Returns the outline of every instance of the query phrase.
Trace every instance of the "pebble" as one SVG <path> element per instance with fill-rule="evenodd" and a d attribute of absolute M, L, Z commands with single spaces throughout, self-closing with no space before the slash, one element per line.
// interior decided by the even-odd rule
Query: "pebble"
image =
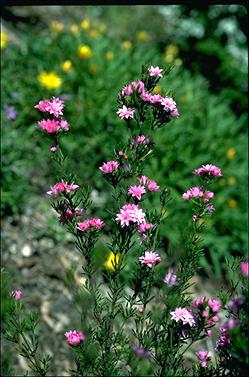
<path fill-rule="evenodd" d="M 25 244 L 22 249 L 21 252 L 24 257 L 30 257 L 32 253 L 32 250 L 30 245 L 29 244 Z"/>

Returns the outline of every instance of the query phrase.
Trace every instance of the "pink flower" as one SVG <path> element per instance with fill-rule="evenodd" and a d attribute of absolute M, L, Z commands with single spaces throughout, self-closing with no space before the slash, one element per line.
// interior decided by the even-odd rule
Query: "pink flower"
<path fill-rule="evenodd" d="M 162 75 L 163 69 L 160 69 L 157 65 L 156 67 L 150 66 L 152 67 L 148 68 L 149 74 L 150 76 L 155 77 L 162 77 Z"/>
<path fill-rule="evenodd" d="M 210 329 L 205 329 L 204 334 L 207 336 L 211 336 L 212 334 L 212 330 Z"/>
<path fill-rule="evenodd" d="M 211 177 L 218 177 L 222 176 L 222 172 L 220 168 L 214 165 L 208 164 L 206 165 L 202 165 L 202 167 L 197 169 L 195 169 L 193 173 L 197 175 L 205 175 Z"/>
<path fill-rule="evenodd" d="M 249 261 L 243 261 L 245 262 L 241 262 L 240 266 L 241 274 L 247 277 L 249 276 Z"/>
<path fill-rule="evenodd" d="M 103 165 L 98 168 L 106 174 L 109 174 L 118 169 L 119 165 L 120 164 L 116 161 L 109 161 L 105 163 L 103 163 Z"/>
<path fill-rule="evenodd" d="M 57 147 L 56 146 L 52 146 L 50 149 L 51 152 L 54 153 L 57 151 Z"/>
<path fill-rule="evenodd" d="M 177 322 L 183 322 L 183 324 L 188 324 L 191 326 L 195 326 L 196 323 L 195 322 L 194 316 L 187 309 L 179 307 L 180 308 L 176 308 L 175 311 L 171 312 L 171 319 Z"/>
<path fill-rule="evenodd" d="M 136 91 L 137 89 L 138 93 L 142 93 L 144 90 L 144 83 L 141 81 L 137 81 L 139 82 L 132 82 L 132 86 Z"/>
<path fill-rule="evenodd" d="M 85 231 L 89 229 L 90 228 L 94 228 L 98 230 L 99 230 L 106 225 L 105 224 L 101 219 L 97 218 L 90 218 L 92 219 L 88 219 L 82 222 L 77 223 L 77 229 L 81 231 Z"/>
<path fill-rule="evenodd" d="M 207 202 L 214 197 L 214 193 L 210 191 L 205 191 L 204 194 L 204 198 L 205 202 Z"/>
<path fill-rule="evenodd" d="M 201 309 L 206 305 L 207 301 L 206 297 L 204 296 L 200 297 L 197 297 L 197 298 L 193 300 L 191 305 L 192 307 L 197 309 Z"/>
<path fill-rule="evenodd" d="M 137 307 L 136 311 L 137 309 L 137 312 L 142 313 L 144 312 L 144 307 L 142 306 L 138 307 Z"/>
<path fill-rule="evenodd" d="M 173 117 L 179 117 L 180 114 L 179 113 L 178 109 L 175 107 L 172 111 L 171 109 L 170 115 Z"/>
<path fill-rule="evenodd" d="M 230 339 L 226 328 L 223 328 L 221 325 L 220 330 L 220 334 L 218 340 L 216 341 L 216 345 L 215 350 L 220 350 L 220 349 L 228 347 L 231 343 L 231 341 Z"/>
<path fill-rule="evenodd" d="M 197 215 L 193 215 L 192 218 L 193 222 L 197 222 L 199 218 L 198 217 Z"/>
<path fill-rule="evenodd" d="M 62 192 L 64 192 L 68 193 L 75 190 L 79 188 L 79 186 L 73 183 L 72 184 L 68 184 L 67 182 L 62 181 L 58 183 L 57 183 L 53 186 L 49 187 L 52 189 L 46 193 L 53 197 L 55 197 Z"/>
<path fill-rule="evenodd" d="M 67 343 L 72 346 L 76 346 L 86 339 L 86 338 L 83 332 L 74 330 L 69 330 L 71 331 L 67 332 L 64 334 L 67 339 Z"/>
<path fill-rule="evenodd" d="M 17 300 L 21 299 L 23 295 L 23 292 L 20 290 L 15 290 L 11 292 L 11 295 Z"/>
<path fill-rule="evenodd" d="M 169 111 L 167 110 L 173 111 L 176 107 L 176 102 L 172 99 L 174 98 L 168 97 L 162 97 L 160 103 L 164 106 L 164 110 Z"/>
<path fill-rule="evenodd" d="M 145 187 L 148 191 L 153 192 L 157 191 L 161 188 L 160 187 L 155 181 L 151 180 L 146 176 L 142 176 L 138 178 L 139 183 L 145 186 Z"/>
<path fill-rule="evenodd" d="M 153 265 L 161 261 L 160 255 L 151 251 L 146 251 L 144 255 L 144 256 L 139 257 L 139 261 L 143 264 L 145 264 L 149 267 L 152 268 Z"/>
<path fill-rule="evenodd" d="M 210 299 L 209 298 L 208 303 L 209 308 L 211 308 L 213 312 L 219 312 L 221 308 L 221 302 L 218 300 L 214 299 Z"/>
<path fill-rule="evenodd" d="M 77 207 L 76 209 L 75 207 L 75 215 L 78 216 L 82 216 L 85 212 L 86 211 L 82 208 Z"/>
<path fill-rule="evenodd" d="M 206 351 L 199 351 L 197 352 L 196 353 L 196 354 L 198 358 L 201 362 L 201 366 L 204 368 L 208 367 L 207 366 L 208 361 L 212 360 L 211 359 L 208 355 L 208 352 Z"/>
<path fill-rule="evenodd" d="M 163 280 L 165 284 L 166 283 L 169 287 L 171 287 L 178 284 L 177 281 L 177 277 L 174 273 L 173 275 L 173 270 L 174 269 L 170 268 L 167 273 Z"/>
<path fill-rule="evenodd" d="M 144 91 L 141 93 L 141 99 L 146 102 L 150 102 L 152 94 L 150 92 Z"/>
<path fill-rule="evenodd" d="M 61 120 L 60 123 L 60 128 L 64 130 L 64 131 L 68 131 L 70 127 L 70 126 L 66 120 Z"/>
<path fill-rule="evenodd" d="M 143 224 L 139 224 L 137 229 L 139 233 L 143 233 L 147 231 L 148 230 L 153 227 L 153 224 L 149 223 L 141 223 Z"/>
<path fill-rule="evenodd" d="M 231 311 L 236 311 L 242 306 L 244 302 L 244 298 L 243 296 L 239 294 L 240 295 L 235 296 L 234 299 L 228 301 L 227 305 L 229 309 L 233 310 Z"/>
<path fill-rule="evenodd" d="M 149 102 L 152 104 L 161 103 L 162 96 L 158 94 L 156 95 L 151 95 L 150 98 Z"/>
<path fill-rule="evenodd" d="M 117 113 L 121 119 L 132 119 L 134 116 L 134 110 L 130 108 L 127 108 L 124 104 L 122 108 L 118 109 Z"/>
<path fill-rule="evenodd" d="M 128 191 L 128 194 L 138 199 L 139 200 L 141 200 L 142 196 L 142 194 L 146 193 L 145 187 L 141 185 L 137 186 L 131 186 Z"/>
<path fill-rule="evenodd" d="M 204 195 L 204 193 L 200 187 L 193 187 L 188 190 L 187 191 L 187 192 L 182 195 L 182 199 L 185 200 L 189 200 L 194 197 L 203 197 Z"/>
<path fill-rule="evenodd" d="M 46 99 L 38 102 L 39 103 L 34 107 L 38 109 L 42 112 L 48 112 L 53 115 L 57 118 L 61 115 L 63 115 L 64 102 L 59 98 L 55 97 L 52 97 L 52 99 L 50 101 Z"/>
<path fill-rule="evenodd" d="M 123 87 L 122 92 L 121 90 L 122 95 L 129 95 L 133 94 L 133 90 L 131 85 L 126 85 L 128 86 Z"/>
<path fill-rule="evenodd" d="M 116 217 L 116 221 L 120 221 L 121 227 L 128 226 L 131 224 L 129 223 L 135 223 L 140 224 L 145 222 L 145 215 L 138 205 L 132 204 L 126 204 L 121 208 L 120 213 L 118 213 Z"/>
<path fill-rule="evenodd" d="M 231 319 L 226 320 L 220 328 L 226 331 L 226 330 L 230 330 L 240 325 L 240 323 L 241 323 L 239 319 L 229 318 Z"/>
<path fill-rule="evenodd" d="M 58 133 L 60 129 L 60 124 L 58 120 L 52 119 L 45 119 L 38 122 L 38 126 L 44 131 L 47 133 L 51 134 L 54 133 Z"/>

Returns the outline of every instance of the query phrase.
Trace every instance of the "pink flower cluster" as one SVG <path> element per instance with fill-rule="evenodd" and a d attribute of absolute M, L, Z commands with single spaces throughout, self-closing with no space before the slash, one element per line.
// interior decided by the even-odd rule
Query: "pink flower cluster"
<path fill-rule="evenodd" d="M 177 322 L 181 322 L 185 325 L 186 324 L 190 325 L 191 327 L 196 325 L 195 319 L 192 313 L 185 308 L 178 307 L 180 308 L 176 308 L 175 311 L 170 312 L 171 316 L 171 319 Z"/>
<path fill-rule="evenodd" d="M 220 319 L 218 315 L 216 314 L 220 311 L 221 307 L 221 303 L 219 300 L 215 299 L 207 299 L 207 298 L 203 296 L 197 298 L 192 301 L 192 307 L 200 311 L 202 317 L 207 319 L 207 324 L 211 325 L 212 324 L 219 321 Z"/>
<path fill-rule="evenodd" d="M 51 190 L 47 192 L 47 194 L 53 197 L 57 197 L 60 193 L 64 192 L 68 193 L 75 190 L 79 188 L 79 186 L 73 183 L 69 184 L 66 182 L 65 182 L 62 180 L 61 182 L 57 183 L 53 186 L 50 187 Z"/>
<path fill-rule="evenodd" d="M 208 352 L 206 351 L 199 351 L 197 352 L 196 353 L 196 354 L 198 358 L 201 362 L 201 366 L 204 368 L 208 367 L 207 366 L 208 361 L 212 360 L 211 359 L 208 355 Z"/>
<path fill-rule="evenodd" d="M 140 176 L 142 177 L 138 178 L 139 183 L 144 186 L 147 191 L 154 192 L 158 191 L 160 188 L 160 187 L 155 181 L 151 180 L 146 176 Z"/>
<path fill-rule="evenodd" d="M 171 287 L 178 284 L 177 277 L 174 273 L 173 275 L 173 269 L 171 268 L 169 268 L 168 272 L 165 276 L 163 280 L 166 285 L 167 283 L 168 287 Z"/>
<path fill-rule="evenodd" d="M 118 169 L 119 165 L 120 164 L 116 161 L 109 161 L 105 163 L 102 163 L 104 164 L 100 167 L 99 168 L 103 173 L 108 174 L 109 174 Z"/>
<path fill-rule="evenodd" d="M 162 75 L 163 69 L 160 69 L 157 65 L 156 67 L 150 66 L 152 67 L 148 68 L 149 74 L 150 76 L 155 77 L 162 77 Z"/>
<path fill-rule="evenodd" d="M 151 251 L 145 251 L 144 256 L 139 257 L 139 261 L 143 264 L 145 264 L 150 268 L 152 268 L 154 264 L 161 261 L 160 255 L 156 253 Z"/>
<path fill-rule="evenodd" d="M 60 216 L 59 221 L 63 224 L 67 223 L 73 219 L 73 218 L 81 216 L 85 213 L 85 210 L 82 208 L 77 207 L 75 210 L 70 210 L 72 209 L 68 208 L 67 204 L 63 203 L 58 207 L 57 213 L 58 211 L 60 214 Z"/>
<path fill-rule="evenodd" d="M 60 98 L 52 97 L 52 99 L 50 100 L 44 99 L 46 100 L 39 101 L 39 103 L 35 106 L 33 106 L 42 112 L 47 112 L 53 115 L 57 118 L 63 114 L 64 103 Z"/>
<path fill-rule="evenodd" d="M 116 217 L 116 221 L 120 221 L 121 227 L 128 226 L 132 223 L 135 223 L 140 224 L 145 222 L 145 215 L 142 210 L 138 205 L 132 204 L 126 204 L 121 208 L 120 213 L 118 213 Z"/>
<path fill-rule="evenodd" d="M 182 195 L 182 199 L 185 200 L 189 200 L 193 198 L 203 198 L 205 202 L 207 202 L 214 197 L 214 193 L 210 191 L 203 191 L 202 188 L 198 187 L 193 187 L 188 190 L 187 191 L 187 192 Z"/>
<path fill-rule="evenodd" d="M 144 222 L 144 223 L 139 224 L 137 229 L 139 233 L 145 233 L 145 232 L 153 227 L 153 224 Z"/>
<path fill-rule="evenodd" d="M 90 218 L 92 219 L 88 219 L 82 222 L 78 222 L 77 225 L 77 229 L 84 232 L 85 231 L 92 228 L 99 230 L 103 227 L 105 226 L 105 224 L 101 219 L 97 218 Z"/>
<path fill-rule="evenodd" d="M 131 145 L 130 143 L 131 148 L 134 147 L 138 147 L 140 145 L 146 145 L 150 147 L 153 147 L 155 143 L 150 138 L 145 136 L 146 135 L 138 135 L 138 136 L 134 138 L 131 141 Z"/>
<path fill-rule="evenodd" d="M 127 108 L 124 104 L 123 107 L 119 109 L 118 109 L 117 113 L 121 119 L 132 119 L 134 116 L 134 109 L 128 107 Z"/>
<path fill-rule="evenodd" d="M 249 276 L 249 261 L 243 261 L 245 262 L 241 262 L 240 266 L 241 274 L 247 277 Z"/>
<path fill-rule="evenodd" d="M 23 296 L 23 292 L 20 290 L 15 290 L 11 292 L 11 295 L 17 300 L 21 299 Z"/>
<path fill-rule="evenodd" d="M 86 339 L 86 337 L 83 332 L 74 330 L 70 330 L 64 334 L 67 339 L 67 343 L 72 346 L 76 346 L 80 344 L 80 343 Z"/>
<path fill-rule="evenodd" d="M 57 134 L 60 130 L 67 131 L 68 131 L 70 127 L 66 120 L 48 119 L 44 119 L 38 122 L 38 124 L 39 128 L 49 134 Z"/>
<path fill-rule="evenodd" d="M 210 177 L 218 177 L 222 176 L 222 172 L 220 168 L 214 165 L 208 164 L 206 165 L 202 165 L 202 167 L 194 170 L 194 174 L 199 175 L 204 175 Z"/>

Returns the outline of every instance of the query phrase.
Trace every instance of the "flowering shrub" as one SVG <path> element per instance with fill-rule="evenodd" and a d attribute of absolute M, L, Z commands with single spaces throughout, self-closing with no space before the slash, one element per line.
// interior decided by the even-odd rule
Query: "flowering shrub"
<path fill-rule="evenodd" d="M 143 162 L 152 156 L 154 141 L 140 132 L 150 132 L 163 127 L 179 115 L 176 103 L 171 97 L 160 95 L 152 99 L 152 92 L 159 80 L 167 71 L 158 67 L 143 66 L 141 81 L 129 83 L 118 93 L 118 101 L 123 107 L 116 112 L 130 130 L 130 138 L 122 148 L 114 151 L 114 159 L 100 165 L 103 177 L 112 187 L 116 206 L 108 211 L 110 215 L 107 223 L 98 217 L 88 218 L 87 214 L 90 209 L 89 190 L 78 184 L 78 177 L 67 172 L 64 164 L 65 154 L 60 140 L 67 134 L 62 126 L 53 131 L 49 128 L 38 127 L 51 142 L 51 158 L 59 166 L 61 173 L 56 184 L 52 185 L 47 193 L 52 198 L 52 206 L 59 216 L 59 221 L 74 238 L 76 248 L 82 258 L 82 273 L 85 279 L 83 286 L 89 297 L 88 306 L 83 319 L 77 330 L 65 329 L 66 342 L 72 347 L 76 368 L 70 372 L 78 376 L 148 375 L 165 376 L 180 376 L 189 374 L 183 355 L 193 344 L 211 336 L 218 323 L 219 333 L 216 343 L 216 356 L 203 349 L 196 352 L 196 362 L 191 370 L 194 375 L 220 376 L 228 373 L 232 376 L 238 376 L 249 362 L 245 350 L 248 344 L 244 334 L 248 329 L 247 313 L 248 305 L 248 287 L 242 283 L 248 279 L 248 262 L 235 262 L 232 268 L 240 273 L 240 278 L 232 287 L 231 292 L 220 292 L 217 298 L 199 297 L 193 298 L 189 292 L 190 280 L 198 271 L 200 257 L 203 252 L 201 245 L 201 234 L 207 218 L 215 210 L 211 201 L 215 195 L 209 188 L 215 179 L 222 176 L 221 168 L 209 164 L 195 169 L 194 174 L 200 181 L 199 186 L 193 187 L 182 194 L 182 199 L 190 201 L 194 213 L 190 222 L 189 237 L 177 266 L 173 270 L 164 251 L 159 232 L 167 216 L 171 192 L 143 174 Z M 15 290 L 10 293 L 11 305 L 6 311 L 3 331 L 7 339 L 17 344 L 19 352 L 28 359 L 30 368 L 44 377 L 48 371 L 50 357 L 38 355 L 38 336 L 35 331 L 37 321 L 31 313 L 28 322 L 20 321 L 23 294 L 21 290 Z M 35 107 L 43 113 L 48 113 L 55 118 L 49 120 L 58 124 L 66 121 L 62 119 L 64 104 L 61 99 L 54 97 L 39 102 Z M 104 228 L 108 229 L 110 253 L 103 270 L 95 267 L 95 247 Z M 161 208 L 152 210 L 146 206 L 147 195 L 159 195 Z M 133 265 L 131 277 L 124 279 L 131 258 Z M 227 313 L 227 320 L 221 324 L 222 311 Z"/>

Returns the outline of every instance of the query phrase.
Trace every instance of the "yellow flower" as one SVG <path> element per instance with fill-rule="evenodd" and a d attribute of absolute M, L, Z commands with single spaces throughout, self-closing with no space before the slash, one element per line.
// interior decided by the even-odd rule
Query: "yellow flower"
<path fill-rule="evenodd" d="M 61 23 L 57 21 L 52 21 L 50 24 L 51 31 L 52 30 L 57 32 L 61 32 L 64 28 L 64 25 Z"/>
<path fill-rule="evenodd" d="M 166 46 L 165 50 L 165 54 L 176 55 L 179 53 L 179 48 L 175 45 L 171 44 L 167 46 Z"/>
<path fill-rule="evenodd" d="M 233 176 L 232 176 L 228 178 L 227 181 L 229 185 L 234 185 L 236 183 L 237 179 Z"/>
<path fill-rule="evenodd" d="M 82 21 L 80 25 L 81 29 L 86 30 L 88 30 L 90 27 L 90 21 L 87 19 L 86 19 Z"/>
<path fill-rule="evenodd" d="M 72 68 L 72 62 L 69 60 L 64 61 L 61 65 L 61 67 L 62 71 L 67 72 L 71 70 Z"/>
<path fill-rule="evenodd" d="M 115 270 L 119 262 L 120 258 L 120 254 L 118 252 L 116 255 L 112 252 L 110 252 L 108 257 L 106 261 L 103 265 L 108 269 L 112 271 L 116 271 Z"/>
<path fill-rule="evenodd" d="M 89 33 L 91 37 L 96 38 L 98 35 L 99 37 L 99 33 L 98 30 L 94 29 L 91 29 Z"/>
<path fill-rule="evenodd" d="M 161 87 L 158 85 L 157 84 L 153 90 L 153 94 L 159 94 L 161 91 Z"/>
<path fill-rule="evenodd" d="M 107 60 L 112 60 L 114 55 L 113 56 L 113 52 L 112 51 L 108 51 L 105 56 Z"/>
<path fill-rule="evenodd" d="M 4 48 L 8 45 L 10 38 L 8 34 L 1 32 L 1 48 Z"/>
<path fill-rule="evenodd" d="M 60 87 L 62 83 L 62 81 L 60 77 L 54 72 L 46 72 L 42 71 L 38 77 L 38 79 L 41 85 L 48 89 L 55 89 Z"/>
<path fill-rule="evenodd" d="M 231 200 L 228 200 L 227 204 L 229 208 L 233 208 L 237 207 L 237 201 L 233 199 L 229 199 Z"/>
<path fill-rule="evenodd" d="M 132 47 L 132 43 L 128 40 L 127 40 L 123 42 L 121 46 L 123 49 L 130 49 Z"/>
<path fill-rule="evenodd" d="M 77 24 L 72 24 L 70 28 L 71 32 L 75 34 L 78 33 L 79 29 Z"/>
<path fill-rule="evenodd" d="M 174 62 L 175 65 L 177 66 L 181 66 L 182 64 L 182 60 L 179 58 L 177 58 Z"/>
<path fill-rule="evenodd" d="M 145 42 L 147 42 L 149 39 L 149 34 L 145 31 L 141 31 L 139 32 L 138 32 L 136 36 L 138 41 Z"/>
<path fill-rule="evenodd" d="M 89 68 L 89 71 L 94 74 L 96 73 L 97 69 L 97 64 L 91 64 Z"/>
<path fill-rule="evenodd" d="M 229 148 L 226 153 L 227 158 L 229 159 L 233 159 L 236 155 L 236 150 L 233 148 Z"/>
<path fill-rule="evenodd" d="M 91 57 L 92 53 L 91 48 L 87 45 L 81 45 L 78 49 L 78 54 L 80 58 L 84 60 L 88 60 Z"/>

